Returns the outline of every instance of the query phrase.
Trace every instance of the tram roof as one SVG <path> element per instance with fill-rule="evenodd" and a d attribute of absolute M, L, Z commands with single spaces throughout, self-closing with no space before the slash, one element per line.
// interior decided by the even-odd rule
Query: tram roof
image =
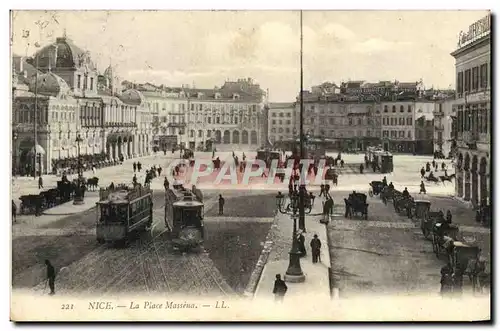
<path fill-rule="evenodd" d="M 204 204 L 198 201 L 181 201 L 183 200 L 175 202 L 173 204 L 174 207 L 200 207 L 204 206 Z"/>
<path fill-rule="evenodd" d="M 106 189 L 101 189 L 99 192 L 99 196 L 100 200 L 99 203 L 104 204 L 108 203 L 117 204 L 124 204 L 136 199 L 149 195 L 152 191 L 145 187 L 139 186 L 133 187 L 129 187 L 125 185 L 119 185 L 113 189 L 108 188 Z"/>

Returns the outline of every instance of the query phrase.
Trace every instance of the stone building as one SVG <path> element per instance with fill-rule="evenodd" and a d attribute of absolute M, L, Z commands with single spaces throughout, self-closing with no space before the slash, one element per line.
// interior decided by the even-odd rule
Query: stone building
<path fill-rule="evenodd" d="M 287 140 L 291 140 L 297 137 L 297 134 L 295 126 L 297 110 L 296 112 L 296 105 L 293 103 L 270 103 L 269 106 L 268 127 L 269 129 L 269 139 L 271 143 L 274 143 Z"/>
<path fill-rule="evenodd" d="M 456 99 L 453 106 L 457 115 L 457 145 L 456 174 L 456 196 L 477 206 L 481 203 L 491 203 L 490 177 L 491 171 L 491 129 L 492 125 L 491 106 L 491 69 L 492 65 L 491 50 L 491 18 L 489 15 L 472 24 L 467 32 L 461 32 L 457 49 L 450 54 L 457 60 L 455 65 L 457 84 Z"/>

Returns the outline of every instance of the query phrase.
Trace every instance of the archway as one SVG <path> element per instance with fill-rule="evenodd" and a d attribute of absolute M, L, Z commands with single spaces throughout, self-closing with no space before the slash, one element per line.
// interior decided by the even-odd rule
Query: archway
<path fill-rule="evenodd" d="M 463 155 L 461 152 L 458 156 L 458 158 L 456 168 L 456 183 L 457 195 L 458 197 L 462 197 L 464 196 L 463 177 Z"/>
<path fill-rule="evenodd" d="M 489 199 L 489 195 L 487 181 L 487 171 L 488 163 L 487 158 L 483 157 L 480 162 L 479 170 L 480 182 L 479 187 L 480 185 L 480 194 L 481 204 L 484 205 L 488 204 Z"/>
<path fill-rule="evenodd" d="M 18 151 L 16 151 L 19 155 L 19 161 L 17 164 L 17 168 L 18 172 L 21 176 L 30 175 L 32 174 L 34 161 L 33 156 L 30 152 L 34 144 L 33 139 L 29 137 L 24 139 L 20 142 Z"/>
<path fill-rule="evenodd" d="M 469 153 L 467 153 L 465 157 L 464 166 L 463 166 L 465 174 L 465 181 L 464 196 L 464 200 L 466 201 L 470 201 L 471 197 L 471 174 L 470 170 L 471 166 L 471 162 Z"/>
<path fill-rule="evenodd" d="M 242 136 L 241 143 L 244 144 L 248 144 L 249 140 L 248 136 L 248 132 L 245 130 L 242 131 Z"/>
<path fill-rule="evenodd" d="M 257 133 L 256 131 L 251 131 L 251 143 L 252 145 L 256 145 L 258 144 Z"/>
<path fill-rule="evenodd" d="M 239 144 L 240 136 L 240 135 L 239 131 L 235 130 L 234 132 L 233 130 L 233 135 L 232 140 L 233 144 Z"/>
<path fill-rule="evenodd" d="M 478 197 L 479 192 L 478 181 L 478 159 L 477 155 L 474 155 L 472 159 L 471 174 L 471 196 L 473 205 L 476 206 L 479 200 Z"/>
<path fill-rule="evenodd" d="M 225 144 L 229 144 L 231 143 L 230 136 L 230 132 L 227 130 L 224 131 L 223 142 Z"/>
<path fill-rule="evenodd" d="M 215 142 L 218 144 L 222 143 L 221 142 L 221 132 L 220 130 L 216 130 L 215 133 Z"/>

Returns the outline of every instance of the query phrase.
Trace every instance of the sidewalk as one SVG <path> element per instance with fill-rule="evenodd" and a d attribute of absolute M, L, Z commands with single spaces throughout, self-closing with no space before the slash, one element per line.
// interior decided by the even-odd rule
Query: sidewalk
<path fill-rule="evenodd" d="M 330 265 L 329 253 L 326 229 L 325 225 L 319 223 L 320 216 L 306 216 L 306 244 L 307 256 L 301 259 L 301 266 L 306 279 L 303 283 L 287 283 L 288 289 L 287 293 L 285 297 L 285 301 L 291 301 L 304 302 L 305 297 L 314 297 L 316 302 L 320 303 L 330 299 L 329 269 Z M 291 244 L 293 228 L 293 221 L 290 216 L 278 213 L 275 218 L 275 221 L 271 229 L 271 234 L 269 239 L 266 243 L 267 247 L 263 250 L 270 252 L 267 262 L 264 266 L 254 294 L 254 299 L 271 301 L 274 300 L 273 289 L 276 274 L 281 274 L 283 279 L 289 263 L 289 257 L 288 253 L 291 248 Z M 312 264 L 310 242 L 314 235 L 317 234 L 322 243 L 321 256 L 320 254 L 321 262 L 316 264 Z M 322 209 L 321 199 L 317 199 L 315 205 L 311 214 L 321 213 Z"/>

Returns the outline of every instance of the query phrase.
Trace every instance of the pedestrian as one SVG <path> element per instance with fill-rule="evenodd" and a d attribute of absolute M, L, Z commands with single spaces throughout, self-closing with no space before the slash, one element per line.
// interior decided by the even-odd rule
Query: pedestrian
<path fill-rule="evenodd" d="M 410 195 L 408 191 L 407 187 L 405 187 L 404 192 L 403 190 L 402 194 L 404 198 L 409 198 L 410 196 Z"/>
<path fill-rule="evenodd" d="M 426 194 L 426 190 L 425 185 L 423 181 L 422 180 L 420 186 L 420 190 L 419 194 Z"/>
<path fill-rule="evenodd" d="M 169 188 L 169 182 L 166 176 L 165 177 L 164 182 L 164 186 L 165 190 L 168 190 Z"/>
<path fill-rule="evenodd" d="M 142 168 L 142 166 L 140 162 L 137 163 L 137 168 L 138 172 L 140 172 Z"/>
<path fill-rule="evenodd" d="M 161 175 L 162 169 L 160 165 L 157 169 L 158 173 L 158 177 L 162 176 Z"/>
<path fill-rule="evenodd" d="M 55 293 L 55 270 L 50 261 L 46 259 L 45 262 L 45 264 L 47 268 L 47 280 L 50 290 L 50 295 L 54 295 Z"/>
<path fill-rule="evenodd" d="M 382 183 L 384 187 L 388 185 L 387 183 L 387 179 L 386 176 L 384 176 L 382 182 Z"/>
<path fill-rule="evenodd" d="M 331 197 L 329 193 L 330 187 L 329 183 L 328 185 L 327 183 L 325 186 L 325 197 L 327 198 Z"/>
<path fill-rule="evenodd" d="M 223 215 L 223 210 L 225 201 L 221 194 L 219 196 L 219 215 Z"/>
<path fill-rule="evenodd" d="M 137 177 L 135 173 L 134 172 L 133 181 L 132 179 L 133 182 L 134 187 L 137 183 Z"/>
<path fill-rule="evenodd" d="M 452 214 L 450 210 L 447 210 L 446 219 L 446 223 L 451 224 L 452 224 Z"/>
<path fill-rule="evenodd" d="M 13 222 L 16 222 L 17 208 L 17 207 L 13 199 L 12 200 L 12 205 L 11 209 L 12 207 L 11 213 L 12 211 L 12 218 Z"/>
<path fill-rule="evenodd" d="M 135 161 L 133 164 L 133 168 L 134 174 L 136 172 L 137 168 L 137 164 Z"/>
<path fill-rule="evenodd" d="M 212 159 L 215 158 L 215 148 L 212 152 Z"/>
<path fill-rule="evenodd" d="M 305 242 L 305 238 L 303 234 L 303 232 L 300 232 L 297 238 L 298 242 L 298 245 L 300 253 L 301 253 L 300 257 L 302 257 L 306 256 L 307 252 L 306 253 Z"/>
<path fill-rule="evenodd" d="M 42 176 L 39 176 L 38 185 L 39 189 L 43 189 L 43 181 Z"/>
<path fill-rule="evenodd" d="M 359 171 L 360 169 L 360 174 L 363 174 L 364 167 L 363 164 L 360 164 Z"/>
<path fill-rule="evenodd" d="M 341 168 L 344 168 L 344 160 L 342 160 L 340 161 L 341 165 Z"/>
<path fill-rule="evenodd" d="M 424 167 L 422 167 L 420 171 L 421 177 L 422 178 L 424 178 L 426 172 L 425 171 Z"/>
<path fill-rule="evenodd" d="M 279 302 L 283 302 L 283 300 L 288 288 L 285 282 L 281 279 L 281 275 L 280 274 L 276 274 L 276 278 L 274 284 L 273 294 L 275 294 L 275 301 Z"/>
<path fill-rule="evenodd" d="M 442 170 L 444 171 L 446 169 L 446 165 L 445 162 L 442 162 Z"/>
<path fill-rule="evenodd" d="M 323 196 L 325 194 L 325 198 L 326 197 L 325 190 L 325 186 L 326 185 L 322 184 L 320 186 L 320 192 L 319 197 Z"/>
<path fill-rule="evenodd" d="M 312 261 L 313 263 L 317 263 L 320 258 L 321 241 L 318 238 L 318 237 L 316 233 L 310 243 L 311 248 L 312 252 Z"/>

